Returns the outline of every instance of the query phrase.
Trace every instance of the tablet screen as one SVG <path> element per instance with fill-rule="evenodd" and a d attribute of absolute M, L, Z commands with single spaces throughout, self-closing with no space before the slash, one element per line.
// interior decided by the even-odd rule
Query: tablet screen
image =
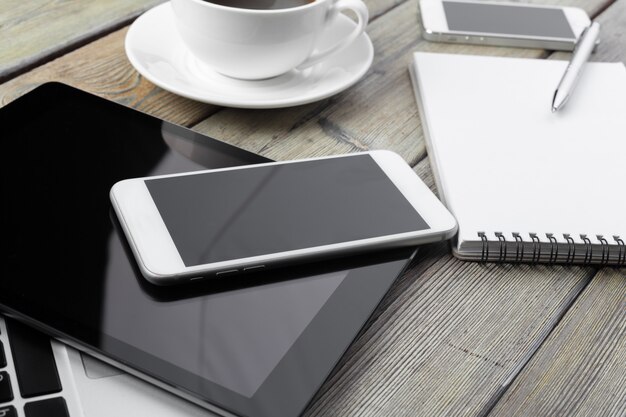
<path fill-rule="evenodd" d="M 175 392 L 187 394 L 237 414 L 260 416 L 296 416 L 303 410 L 412 255 L 410 250 L 379 258 L 371 257 L 346 265 L 339 261 L 313 268 L 264 273 L 237 281 L 164 288 L 152 286 L 140 276 L 111 208 L 108 194 L 111 186 L 120 179 L 268 161 L 262 157 L 59 84 L 48 84 L 0 110 L 0 123 L 3 127 L 2 206 L 2 276 L 0 280 L 0 308 L 24 319 L 34 320 L 47 331 L 158 380 Z"/>
<path fill-rule="evenodd" d="M 346 270 L 297 280 L 290 280 L 249 287 L 213 294 L 207 294 L 202 297 L 165 302 L 145 297 L 139 285 L 123 279 L 123 274 L 111 274 L 105 282 L 101 331 L 115 338 L 171 363 L 191 373 L 198 372 L 202 377 L 249 398 L 255 393 L 346 277 Z M 125 257 L 124 253 L 109 252 L 111 257 Z M 113 245 L 113 252 L 122 248 L 117 245 Z M 132 300 L 132 302 L 119 302 L 119 300 Z"/>

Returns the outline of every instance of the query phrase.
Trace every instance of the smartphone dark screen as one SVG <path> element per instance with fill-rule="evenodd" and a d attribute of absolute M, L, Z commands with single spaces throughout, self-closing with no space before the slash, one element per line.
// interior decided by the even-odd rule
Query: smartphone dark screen
<path fill-rule="evenodd" d="M 192 266 L 336 244 L 427 229 L 428 225 L 369 154 L 346 157 L 312 160 L 293 163 L 146 180 L 145 184 L 185 265 Z"/>
<path fill-rule="evenodd" d="M 172 387 L 237 414 L 255 416 L 297 416 L 310 400 L 412 255 L 411 250 L 250 276 L 238 281 L 225 281 L 165 289 L 153 286 L 141 278 L 110 205 L 109 188 L 120 179 L 264 162 L 268 159 L 58 83 L 49 83 L 0 109 L 0 124 L 2 131 L 2 275 L 0 279 L 0 308 L 50 334 L 62 337 L 153 377 Z"/>
<path fill-rule="evenodd" d="M 448 28 L 453 31 L 483 33 L 491 33 L 495 34 L 574 39 L 575 37 L 564 11 L 557 8 L 547 8 L 527 6 L 516 6 L 500 5 L 492 3 L 482 4 L 451 1 L 443 1 L 443 7 L 445 12 Z"/>

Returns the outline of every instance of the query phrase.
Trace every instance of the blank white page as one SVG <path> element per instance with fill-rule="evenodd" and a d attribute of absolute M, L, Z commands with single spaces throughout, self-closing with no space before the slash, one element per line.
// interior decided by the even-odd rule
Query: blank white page
<path fill-rule="evenodd" d="M 626 69 L 622 63 L 588 63 L 569 101 L 559 112 L 551 113 L 552 96 L 567 64 L 561 61 L 421 53 L 414 53 L 414 63 L 427 133 L 429 155 L 434 166 L 441 196 L 459 223 L 459 242 L 477 240 L 477 231 L 504 232 L 510 238 L 510 232 L 531 233 L 626 235 Z"/>

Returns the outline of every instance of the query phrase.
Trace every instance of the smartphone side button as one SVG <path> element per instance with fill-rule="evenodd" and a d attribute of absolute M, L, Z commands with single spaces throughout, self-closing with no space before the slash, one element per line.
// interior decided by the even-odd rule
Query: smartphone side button
<path fill-rule="evenodd" d="M 236 274 L 238 271 L 237 269 L 232 269 L 234 270 L 230 270 L 220 271 L 216 273 L 216 277 L 220 278 L 225 276 L 232 275 Z"/>
<path fill-rule="evenodd" d="M 258 271 L 265 268 L 265 265 L 258 265 L 254 266 L 246 267 L 243 269 L 245 272 Z"/>

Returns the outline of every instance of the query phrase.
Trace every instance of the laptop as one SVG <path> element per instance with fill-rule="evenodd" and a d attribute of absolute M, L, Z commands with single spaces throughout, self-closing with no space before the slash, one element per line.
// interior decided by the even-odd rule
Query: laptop
<path fill-rule="evenodd" d="M 205 416 L 209 415 L 296 416 L 302 412 L 413 255 L 413 249 L 264 273 L 239 280 L 163 289 L 147 283 L 138 271 L 110 208 L 108 190 L 118 179 L 264 162 L 268 159 L 58 83 L 47 83 L 0 110 L 0 123 L 3 127 L 3 195 L 17 203 L 3 204 L 4 270 L 0 283 L 0 389 L 0 417 L 17 416 Z M 166 384 L 145 382 L 145 373 L 113 359 L 114 367 L 99 360 L 112 361 L 101 353 L 119 345 L 182 375 L 199 375 L 214 397 L 199 406 L 196 398 L 174 395 Z M 25 324 L 26 313 L 30 317 L 52 316 L 64 334 L 97 328 L 99 336 L 92 341 L 103 350 L 91 350 L 69 337 L 61 343 Z M 20 294 L 30 293 L 29 280 L 32 274 L 46 274 L 34 305 L 23 307 Z M 28 323 L 58 337 L 56 331 L 34 320 Z M 55 283 L 59 278 L 73 284 L 70 291 L 66 285 L 61 292 Z"/>

